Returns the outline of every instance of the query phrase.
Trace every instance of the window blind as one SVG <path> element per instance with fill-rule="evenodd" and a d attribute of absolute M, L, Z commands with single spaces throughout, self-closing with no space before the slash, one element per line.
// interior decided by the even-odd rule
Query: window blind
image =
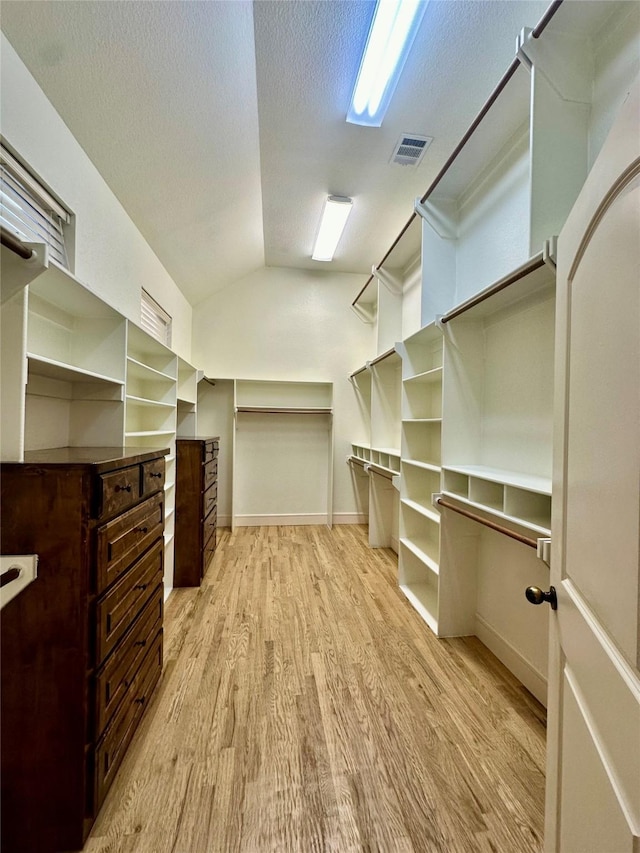
<path fill-rule="evenodd" d="M 172 318 L 150 295 L 144 288 L 142 288 L 141 297 L 141 325 L 143 329 L 166 346 L 171 347 L 171 340 Z"/>
<path fill-rule="evenodd" d="M 16 159 L 4 146 L 0 146 L 0 225 L 24 242 L 44 242 L 49 246 L 50 256 L 65 268 L 69 266 L 65 245 L 63 228 L 70 220 L 70 215 L 51 195 Z"/>

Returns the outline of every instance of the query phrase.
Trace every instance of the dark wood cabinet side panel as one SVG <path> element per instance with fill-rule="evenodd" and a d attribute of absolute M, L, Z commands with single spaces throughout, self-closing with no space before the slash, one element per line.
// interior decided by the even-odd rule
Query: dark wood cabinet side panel
<path fill-rule="evenodd" d="M 3 554 L 37 553 L 39 558 L 37 579 L 3 609 L 0 621 L 1 665 L 0 669 L 3 850 L 66 850 L 81 847 L 84 806 L 86 720 L 88 704 L 88 559 L 89 551 L 90 479 L 86 472 L 72 469 L 54 472 L 39 470 L 37 466 L 17 470 L 8 464 L 0 469 L 1 550 Z"/>
<path fill-rule="evenodd" d="M 176 444 L 176 500 L 174 586 L 199 586 L 205 569 L 205 545 L 210 538 L 210 532 L 205 527 L 205 519 L 215 507 L 217 488 L 217 460 L 218 440 L 209 438 L 177 439 Z"/>

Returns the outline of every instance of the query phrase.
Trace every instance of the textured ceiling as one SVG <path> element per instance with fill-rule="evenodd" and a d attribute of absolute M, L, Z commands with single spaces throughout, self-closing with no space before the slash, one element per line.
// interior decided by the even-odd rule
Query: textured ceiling
<path fill-rule="evenodd" d="M 393 101 L 381 128 L 360 128 L 344 121 L 374 5 L 366 0 L 261 0 L 253 4 L 241 0 L 136 2 L 113 0 L 49 2 L 3 2 L 3 31 L 172 276 L 193 304 L 263 265 L 363 273 L 364 278 L 385 253 L 412 212 L 413 199 L 425 191 L 514 56 L 515 38 L 523 26 L 534 26 L 547 8 L 547 0 L 431 0 Z M 329 264 L 311 261 L 310 255 L 323 197 L 330 193 L 353 196 L 354 208 L 335 260 Z M 426 134 L 435 138 L 419 167 L 404 167 L 388 163 L 401 133 Z"/>

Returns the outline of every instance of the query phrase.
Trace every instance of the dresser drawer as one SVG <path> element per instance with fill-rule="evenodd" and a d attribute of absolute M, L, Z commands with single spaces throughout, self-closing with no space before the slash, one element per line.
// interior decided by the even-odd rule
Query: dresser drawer
<path fill-rule="evenodd" d="M 98 517 L 107 517 L 128 508 L 140 498 L 140 466 L 136 465 L 99 475 L 97 489 Z"/>
<path fill-rule="evenodd" d="M 153 641 L 152 645 L 137 672 L 124 699 L 121 703 L 95 752 L 95 799 L 96 811 L 101 805 L 127 749 L 162 672 L 162 633 L 159 633 Z"/>
<path fill-rule="evenodd" d="M 142 495 L 146 496 L 163 488 L 165 481 L 165 458 L 161 458 L 142 463 Z"/>
<path fill-rule="evenodd" d="M 215 531 L 217 520 L 217 507 L 214 506 L 212 510 L 204 521 L 203 528 L 203 538 L 202 540 L 205 545 Z"/>
<path fill-rule="evenodd" d="M 154 546 L 138 560 L 135 564 L 96 604 L 96 662 L 99 663 L 107 657 L 127 631 L 134 619 L 149 599 L 156 588 L 162 581 L 164 545 L 162 537 Z"/>
<path fill-rule="evenodd" d="M 205 520 L 217 504 L 217 483 L 208 488 L 203 497 L 203 517 Z"/>
<path fill-rule="evenodd" d="M 132 683 L 135 675 L 158 632 L 162 627 L 163 605 L 163 585 L 159 584 L 154 593 L 114 653 L 96 675 L 96 703 L 95 726 L 96 736 L 100 735 Z"/>
<path fill-rule="evenodd" d="M 218 457 L 218 451 L 219 441 L 208 441 L 203 443 L 203 449 L 204 461 L 207 462 L 214 459 Z"/>
<path fill-rule="evenodd" d="M 210 461 L 204 464 L 203 469 L 203 474 L 204 488 L 205 490 L 217 480 L 218 464 L 217 458 Z"/>
<path fill-rule="evenodd" d="M 104 590 L 124 572 L 132 562 L 152 544 L 162 534 L 164 523 L 164 495 L 160 493 L 153 496 L 143 503 L 97 529 L 96 580 L 97 593 Z"/>

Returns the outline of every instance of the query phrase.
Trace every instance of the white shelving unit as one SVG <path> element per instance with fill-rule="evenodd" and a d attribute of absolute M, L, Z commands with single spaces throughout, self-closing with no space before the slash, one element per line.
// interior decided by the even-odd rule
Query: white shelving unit
<path fill-rule="evenodd" d="M 197 402 L 197 371 L 93 293 L 86 285 L 51 259 L 46 266 L 26 284 L 16 287 L 9 281 L 7 291 L 13 293 L 3 303 L 0 313 L 1 337 L 2 460 L 23 462 L 25 451 L 59 447 L 128 447 L 171 448 L 166 460 L 165 503 L 165 587 L 172 587 L 177 394 L 187 408 L 181 425 L 185 430 L 195 423 Z"/>
<path fill-rule="evenodd" d="M 125 400 L 125 444 L 151 447 L 169 447 L 170 453 L 165 459 L 165 560 L 164 565 L 166 590 L 173 586 L 175 511 L 175 444 L 177 419 L 178 357 L 168 348 L 130 321 L 127 321 L 126 395 Z"/>
<path fill-rule="evenodd" d="M 323 520 L 330 527 L 332 523 L 333 462 L 333 384 L 328 382 L 307 382 L 236 379 L 234 385 L 234 406 L 235 422 L 233 448 L 232 529 L 238 525 L 249 526 L 259 524 L 316 524 Z"/>
<path fill-rule="evenodd" d="M 23 305 L 22 339 L 26 358 L 26 382 L 23 401 L 18 407 L 24 411 L 23 426 L 16 417 L 17 428 L 13 436 L 14 454 L 21 459 L 24 451 L 59 446 L 117 446 L 122 444 L 124 386 L 125 382 L 124 351 L 126 327 L 124 318 L 89 291 L 68 272 L 51 261 L 49 267 L 17 298 Z M 5 451 L 11 453 L 10 445 Z"/>
<path fill-rule="evenodd" d="M 405 231 L 421 229 L 420 329 L 407 333 L 406 314 L 418 315 L 401 288 L 403 387 L 399 571 L 401 588 L 438 636 L 477 634 L 538 698 L 545 702 L 547 615 L 527 605 L 522 592 L 528 584 L 548 585 L 548 569 L 529 545 L 551 534 L 551 483 L 554 340 L 554 242 L 581 188 L 616 113 L 639 70 L 640 16 L 632 4 L 614 2 L 606 4 L 563 3 L 540 32 L 522 31 L 518 40 L 516 57 L 477 120 L 419 203 Z M 381 306 L 371 279 L 360 295 L 379 331 Z M 402 234 L 382 264 L 388 280 L 394 251 L 405 238 Z M 454 509 L 434 506 L 432 495 L 438 495 Z M 374 441 L 353 452 L 371 455 Z M 402 277 L 391 272 L 391 284 Z"/>
<path fill-rule="evenodd" d="M 443 352 L 442 333 L 433 323 L 410 336 L 399 347 L 402 357 L 402 449 L 400 499 L 399 581 L 401 589 L 434 632 L 439 633 L 440 515 L 433 505 L 432 496 L 440 490 Z"/>
<path fill-rule="evenodd" d="M 177 367 L 178 372 L 177 393 L 177 437 L 193 437 L 197 435 L 197 412 L 198 390 L 198 370 L 182 358 L 178 358 Z"/>

